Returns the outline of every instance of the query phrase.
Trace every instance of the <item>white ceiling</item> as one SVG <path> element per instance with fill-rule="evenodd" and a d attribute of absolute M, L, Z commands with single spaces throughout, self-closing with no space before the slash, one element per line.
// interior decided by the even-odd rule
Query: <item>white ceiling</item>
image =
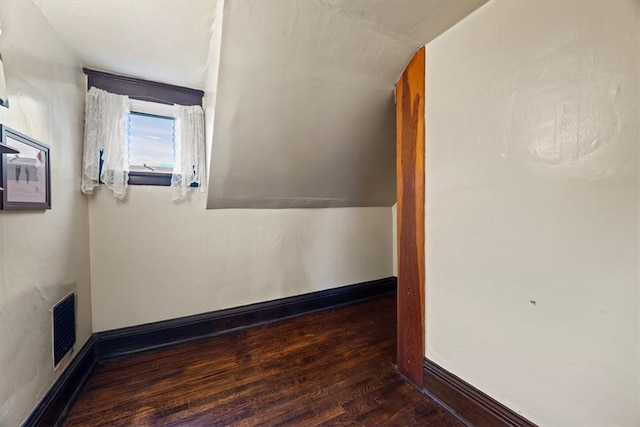
<path fill-rule="evenodd" d="M 333 0 L 281 1 L 233 0 L 224 3 L 221 53 L 213 144 L 211 159 L 208 208 L 244 207 L 263 208 L 360 206 L 391 206 L 395 201 L 395 112 L 393 100 L 394 84 L 415 51 L 480 6 L 486 0 Z"/>
<path fill-rule="evenodd" d="M 214 0 L 206 1 L 190 0 L 186 1 L 174 0 L 153 1 L 149 0 L 35 0 L 37 4 L 50 24 L 69 48 L 77 55 L 83 66 L 156 81 L 202 89 L 206 72 L 206 66 L 216 8 Z"/>
<path fill-rule="evenodd" d="M 126 0 L 35 0 L 44 15 L 63 40 L 76 54 L 84 66 L 161 82 L 203 89 L 206 81 L 208 97 L 216 92 L 214 132 L 211 151 L 208 208 L 240 207 L 257 208 L 363 206 L 391 206 L 395 201 L 395 117 L 393 99 L 393 86 L 414 52 L 483 4 L 487 0 L 226 0 L 216 16 L 217 0 Z M 212 45 L 213 26 L 219 31 L 222 24 L 221 45 Z M 219 70 L 207 70 L 207 64 L 216 62 L 219 53 Z M 209 83 L 218 75 L 217 88 Z"/>

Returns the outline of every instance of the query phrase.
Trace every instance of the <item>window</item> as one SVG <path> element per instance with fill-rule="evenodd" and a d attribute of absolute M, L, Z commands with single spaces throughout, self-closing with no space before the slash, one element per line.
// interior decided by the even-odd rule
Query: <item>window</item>
<path fill-rule="evenodd" d="M 87 78 L 87 93 L 85 111 L 85 140 L 83 150 L 83 167 L 81 190 L 90 195 L 101 182 L 113 193 L 114 199 L 123 200 L 126 194 L 127 183 L 135 185 L 159 185 L 172 187 L 171 198 L 176 201 L 184 200 L 192 187 L 201 187 L 201 192 L 206 184 L 205 175 L 204 115 L 202 108 L 203 91 L 92 70 L 84 68 Z"/>
<path fill-rule="evenodd" d="M 171 182 L 171 176 L 174 167 L 175 153 L 175 123 L 172 106 L 163 104 L 136 100 L 131 100 L 127 126 L 127 139 L 129 158 L 129 184 L 136 185 L 150 185 L 169 186 Z"/>
<path fill-rule="evenodd" d="M 128 135 L 130 171 L 169 173 L 173 172 L 174 158 L 174 152 L 175 120 L 171 117 L 157 116 L 134 112 L 129 113 Z"/>

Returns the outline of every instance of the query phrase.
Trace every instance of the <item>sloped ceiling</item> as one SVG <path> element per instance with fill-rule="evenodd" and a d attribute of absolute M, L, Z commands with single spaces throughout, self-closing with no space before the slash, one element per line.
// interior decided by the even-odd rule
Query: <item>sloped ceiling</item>
<path fill-rule="evenodd" d="M 395 118 L 393 98 L 394 84 L 416 49 L 430 41 L 481 5 L 485 0 L 337 0 L 277 1 L 236 0 L 225 2 L 224 9 L 220 65 L 210 168 L 208 208 L 254 208 L 390 206 L 395 202 Z"/>
<path fill-rule="evenodd" d="M 154 1 L 146 0 L 35 0 L 38 7 L 65 44 L 77 55 L 83 66 L 146 79 L 200 89 L 203 85 L 207 70 L 207 61 L 216 9 L 215 1 L 171 0 Z"/>
<path fill-rule="evenodd" d="M 227 0 L 222 8 L 216 0 L 90 0 L 36 0 L 36 4 L 63 41 L 74 51 L 84 66 L 161 82 L 204 89 L 212 104 L 207 104 L 207 122 L 215 121 L 210 153 L 208 208 L 277 208 L 300 207 L 387 206 L 395 202 L 395 122 L 393 86 L 414 52 L 480 6 L 487 0 Z"/>

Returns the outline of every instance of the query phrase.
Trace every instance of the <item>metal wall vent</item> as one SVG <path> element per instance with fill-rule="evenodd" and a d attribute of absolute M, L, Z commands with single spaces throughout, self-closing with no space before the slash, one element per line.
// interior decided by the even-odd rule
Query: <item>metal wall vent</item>
<path fill-rule="evenodd" d="M 54 363 L 55 367 L 73 346 L 76 340 L 75 313 L 75 294 L 71 293 L 53 307 L 53 343 Z"/>

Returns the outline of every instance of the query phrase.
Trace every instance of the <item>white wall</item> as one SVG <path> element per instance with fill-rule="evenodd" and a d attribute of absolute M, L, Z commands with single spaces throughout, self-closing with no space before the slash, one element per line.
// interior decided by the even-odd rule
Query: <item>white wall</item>
<path fill-rule="evenodd" d="M 275 210 L 205 210 L 206 201 L 196 193 L 190 202 L 176 204 L 171 201 L 169 189 L 165 187 L 130 186 L 127 202 L 117 203 L 102 187 L 90 204 L 92 295 L 94 331 L 100 331 L 253 303 L 391 276 L 392 272 L 391 212 L 389 208 L 366 208 Z"/>
<path fill-rule="evenodd" d="M 56 373 L 53 366 L 51 307 L 72 290 L 77 293 L 77 324 L 75 352 L 79 350 L 91 334 L 91 322 L 88 217 L 87 204 L 79 189 L 81 140 L 83 127 L 84 89 L 80 66 L 55 35 L 32 1 L 3 1 L 0 10 L 3 33 L 0 37 L 0 48 L 4 61 L 10 104 L 10 109 L 0 108 L 0 122 L 51 146 L 52 188 L 52 209 L 48 211 L 28 212 L 0 211 L 0 367 L 0 426 L 19 426 L 72 358 L 68 355 Z"/>
<path fill-rule="evenodd" d="M 427 335 L 426 356 L 540 425 L 571 426 L 639 426 L 639 245 L 638 2 L 631 0 L 542 2 L 494 1 L 489 3 L 427 46 L 426 97 Z"/>

